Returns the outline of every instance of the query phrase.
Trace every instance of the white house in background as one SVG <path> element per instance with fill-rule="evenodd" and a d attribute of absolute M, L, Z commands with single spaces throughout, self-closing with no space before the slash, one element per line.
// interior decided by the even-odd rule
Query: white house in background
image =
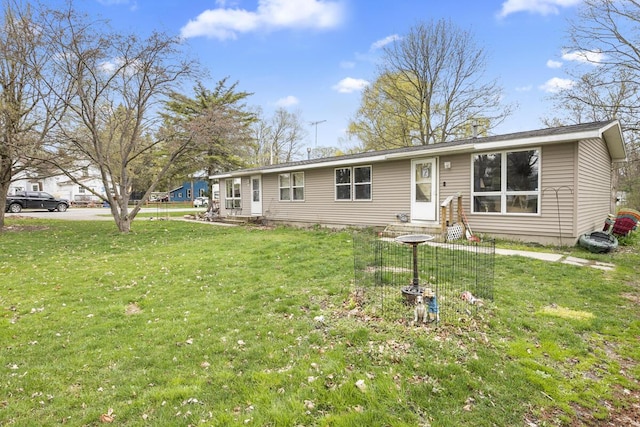
<path fill-rule="evenodd" d="M 86 189 L 89 188 L 100 194 L 105 194 L 106 191 L 97 169 L 91 166 L 87 166 L 79 169 L 74 175 L 77 180 L 83 184 L 86 188 L 76 183 L 63 174 L 43 177 L 36 173 L 27 171 L 22 172 L 17 175 L 12 182 L 9 189 L 9 195 L 14 194 L 19 191 L 45 191 L 58 198 L 68 200 L 73 204 L 82 204 L 82 205 L 102 202 L 100 198 Z"/>

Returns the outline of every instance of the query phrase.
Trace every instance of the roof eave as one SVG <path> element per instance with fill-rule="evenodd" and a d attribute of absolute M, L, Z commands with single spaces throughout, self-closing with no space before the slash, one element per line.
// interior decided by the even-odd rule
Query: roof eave
<path fill-rule="evenodd" d="M 288 165 L 280 167 L 269 167 L 265 169 L 259 168 L 234 171 L 209 176 L 210 179 L 220 179 L 270 173 L 282 173 L 329 167 L 336 167 L 379 162 L 387 160 L 398 160 L 423 156 L 433 156 L 449 154 L 458 154 L 466 152 L 479 152 L 483 151 L 510 148 L 521 148 L 597 138 L 604 140 L 608 148 L 612 161 L 625 161 L 627 156 L 619 121 L 614 120 L 601 127 L 581 131 L 540 136 L 532 136 L 513 139 L 488 142 L 477 141 L 471 140 L 460 145 L 440 147 L 429 145 L 421 149 L 382 154 L 345 159 Z"/>
<path fill-rule="evenodd" d="M 627 160 L 627 154 L 620 123 L 616 120 L 601 129 L 601 134 L 607 146 L 613 162 L 623 162 Z"/>
<path fill-rule="evenodd" d="M 571 133 L 555 135 L 551 135 L 544 137 L 535 137 L 512 140 L 507 144 L 503 141 L 479 144 L 475 148 L 478 150 L 494 149 L 507 147 L 522 147 L 584 140 L 596 138 L 604 140 L 606 144 L 613 162 L 625 161 L 627 157 L 626 148 L 623 138 L 620 124 L 617 120 L 609 123 L 601 128 Z"/>
<path fill-rule="evenodd" d="M 516 139 L 508 141 L 499 141 L 476 144 L 474 147 L 476 151 L 480 151 L 496 149 L 515 148 L 543 145 L 581 140 L 601 137 L 601 132 L 598 130 L 589 130 L 587 131 L 555 135 L 551 135 L 540 137 L 533 137 Z"/>
<path fill-rule="evenodd" d="M 290 165 L 285 165 L 281 167 L 271 167 L 267 169 L 262 169 L 258 168 L 212 175 L 209 176 L 210 179 L 222 179 L 226 178 L 248 176 L 269 173 L 280 173 L 293 172 L 303 170 L 315 169 L 329 167 L 345 166 L 353 164 L 373 163 L 379 161 L 386 160 L 386 156 L 382 155 L 375 155 L 377 156 L 362 157 L 351 159 L 344 159 L 314 163 L 310 163 Z"/>

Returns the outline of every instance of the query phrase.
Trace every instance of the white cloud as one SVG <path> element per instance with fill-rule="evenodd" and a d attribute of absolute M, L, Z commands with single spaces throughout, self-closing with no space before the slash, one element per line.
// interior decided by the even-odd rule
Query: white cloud
<path fill-rule="evenodd" d="M 528 86 L 523 86 L 517 87 L 514 89 L 518 92 L 527 92 L 532 90 L 532 86 L 530 85 L 526 85 Z"/>
<path fill-rule="evenodd" d="M 122 57 L 116 57 L 111 60 L 103 62 L 99 64 L 99 69 L 104 73 L 108 75 L 112 75 L 115 73 L 124 73 L 128 76 L 132 76 L 136 73 L 140 71 L 140 62 L 136 60 L 125 61 Z"/>
<path fill-rule="evenodd" d="M 119 5 L 129 5 L 129 9 L 133 11 L 137 10 L 138 8 L 137 1 L 135 0 L 96 0 L 101 4 L 106 6 Z"/>
<path fill-rule="evenodd" d="M 117 61 L 106 61 L 102 63 L 100 63 L 98 68 L 103 72 L 109 74 L 114 72 L 119 65 L 115 62 Z"/>
<path fill-rule="evenodd" d="M 396 40 L 400 40 L 401 38 L 398 34 L 393 34 L 382 39 L 378 40 L 371 45 L 370 47 L 370 51 L 374 51 L 382 48 L 388 44 L 395 42 Z"/>
<path fill-rule="evenodd" d="M 564 51 L 562 55 L 562 59 L 569 61 L 575 61 L 585 63 L 596 64 L 600 64 L 604 60 L 605 56 L 602 52 L 588 51 L 580 51 L 568 52 Z"/>
<path fill-rule="evenodd" d="M 562 67 L 562 62 L 558 61 L 550 60 L 548 60 L 546 64 L 548 68 L 556 69 Z"/>
<path fill-rule="evenodd" d="M 341 62 L 340 63 L 340 67 L 344 69 L 351 69 L 355 68 L 356 64 L 355 62 L 351 61 L 343 61 Z"/>
<path fill-rule="evenodd" d="M 524 12 L 535 13 L 543 15 L 556 14 L 560 13 L 560 8 L 564 8 L 578 5 L 583 0 L 507 0 L 502 3 L 502 8 L 498 15 L 501 19 L 513 13 Z"/>
<path fill-rule="evenodd" d="M 357 79 L 349 77 L 343 79 L 331 88 L 340 93 L 350 93 L 360 91 L 370 84 L 369 82 L 363 79 Z"/>
<path fill-rule="evenodd" d="M 287 107 L 299 104 L 299 101 L 297 97 L 290 95 L 276 101 L 275 105 L 278 107 Z"/>
<path fill-rule="evenodd" d="M 555 77 L 550 79 L 542 85 L 538 87 L 544 91 L 550 93 L 557 93 L 561 91 L 566 89 L 570 89 L 576 83 L 572 80 Z"/>
<path fill-rule="evenodd" d="M 265 31 L 289 28 L 302 28 L 323 29 L 336 27 L 341 23 L 344 17 L 344 10 L 342 4 L 336 1 L 320 0 L 259 0 L 257 9 L 253 11 L 236 8 L 219 8 L 206 10 L 182 27 L 181 34 L 184 38 L 203 36 L 221 39 L 236 39 L 238 34 L 261 30 Z"/>

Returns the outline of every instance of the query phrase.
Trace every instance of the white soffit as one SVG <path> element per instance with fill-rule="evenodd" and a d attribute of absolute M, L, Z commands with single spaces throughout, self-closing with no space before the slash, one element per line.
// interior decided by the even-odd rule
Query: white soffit
<path fill-rule="evenodd" d="M 607 145 L 613 161 L 625 161 L 627 158 L 626 146 L 624 142 L 621 128 L 619 122 L 617 120 L 601 130 L 604 139 Z"/>

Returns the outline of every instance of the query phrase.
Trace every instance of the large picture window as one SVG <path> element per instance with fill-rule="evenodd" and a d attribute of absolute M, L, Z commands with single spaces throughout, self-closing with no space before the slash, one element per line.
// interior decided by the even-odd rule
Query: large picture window
<path fill-rule="evenodd" d="M 233 178 L 231 179 L 226 179 L 225 182 L 226 189 L 225 208 L 230 210 L 237 209 L 241 209 L 241 178 Z"/>
<path fill-rule="evenodd" d="M 540 187 L 540 176 L 539 172 L 540 158 L 538 149 L 528 150 L 490 153 L 473 155 L 473 184 L 472 193 L 474 213 L 527 214 L 535 214 L 539 213 Z"/>
<path fill-rule="evenodd" d="M 371 166 L 359 166 L 351 168 L 349 167 L 335 169 L 335 199 L 347 201 L 354 200 L 372 200 L 372 170 Z"/>
<path fill-rule="evenodd" d="M 294 173 L 290 173 L 280 174 L 278 179 L 279 187 L 279 201 L 288 201 L 292 200 L 297 201 L 304 201 L 304 172 L 296 172 Z"/>

